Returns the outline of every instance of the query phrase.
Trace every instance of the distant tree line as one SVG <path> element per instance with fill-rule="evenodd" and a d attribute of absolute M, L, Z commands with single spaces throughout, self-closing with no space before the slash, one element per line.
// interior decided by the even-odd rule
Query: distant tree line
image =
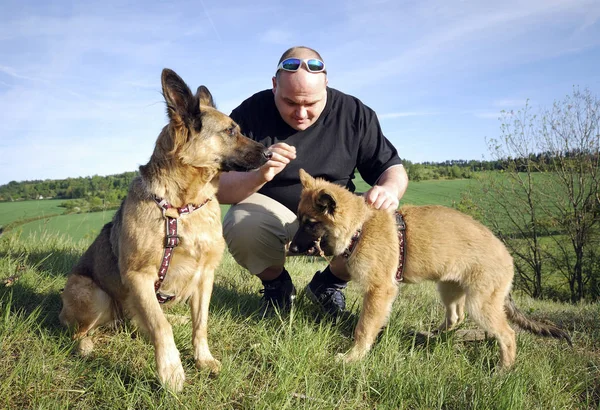
<path fill-rule="evenodd" d="M 416 182 L 424 180 L 455 179 L 468 179 L 473 177 L 474 173 L 482 171 L 486 171 L 501 170 L 506 165 L 503 161 L 497 160 L 492 161 L 476 160 L 448 160 L 441 162 L 433 162 L 429 161 L 418 163 L 414 163 L 409 160 L 403 159 L 403 163 L 407 171 L 410 181 Z"/>
<path fill-rule="evenodd" d="M 99 206 L 106 208 L 118 205 L 126 195 L 131 182 L 138 172 L 126 172 L 121 174 L 102 176 L 95 175 L 90 177 L 69 178 L 58 180 L 39 180 L 18 182 L 12 181 L 7 184 L 0 186 L 0 201 L 9 201 L 43 199 L 63 199 L 67 200 L 76 199 L 80 200 L 79 205 L 87 207 L 91 204 L 95 207 Z"/>
<path fill-rule="evenodd" d="M 12 181 L 7 184 L 0 186 L 0 202 L 8 201 L 46 199 L 81 199 L 92 203 L 94 209 L 103 204 L 112 206 L 119 203 L 126 196 L 131 180 L 140 173 L 136 171 L 106 176 L 96 175 L 92 176 L 54 180 Z M 533 160 L 541 167 L 535 171 L 540 171 L 543 166 L 551 167 L 556 153 L 547 152 L 530 155 L 526 157 L 514 159 L 510 157 L 492 160 L 466 160 L 462 159 L 437 162 L 427 161 L 418 163 L 405 159 L 401 160 L 407 170 L 410 181 L 416 182 L 424 180 L 453 179 L 468 179 L 473 177 L 476 172 L 485 171 L 515 170 L 526 173 L 528 164 Z M 564 153 L 565 157 L 579 157 L 581 153 L 572 150 Z M 76 205 L 70 204 L 71 207 L 82 206 L 82 201 Z"/>
<path fill-rule="evenodd" d="M 136 171 L 106 176 L 97 175 L 86 177 L 71 178 L 56 180 L 11 181 L 7 184 L 0 186 L 0 202 L 8 201 L 46 199 L 80 199 L 110 204 L 119 203 L 126 195 L 132 179 L 140 173 Z M 474 172 L 503 169 L 507 164 L 501 161 L 449 160 L 441 162 L 432 162 L 414 163 L 409 160 L 403 159 L 402 161 L 407 170 L 411 181 L 418 181 L 432 179 L 450 179 L 471 178 Z"/>

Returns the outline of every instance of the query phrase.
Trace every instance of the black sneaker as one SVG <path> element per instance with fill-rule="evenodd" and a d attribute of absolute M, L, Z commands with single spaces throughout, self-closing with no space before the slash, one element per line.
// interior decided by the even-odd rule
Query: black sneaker
<path fill-rule="evenodd" d="M 260 290 L 263 295 L 261 303 L 260 313 L 262 317 L 271 316 L 277 311 L 281 313 L 289 311 L 296 296 L 296 290 L 290 278 L 282 280 L 275 280 L 264 285 L 264 289 Z"/>
<path fill-rule="evenodd" d="M 344 295 L 341 290 L 346 286 L 338 286 L 324 283 L 318 279 L 322 272 L 317 271 L 310 283 L 305 287 L 305 293 L 312 302 L 320 306 L 324 312 L 333 316 L 336 316 L 345 311 L 346 305 Z"/>

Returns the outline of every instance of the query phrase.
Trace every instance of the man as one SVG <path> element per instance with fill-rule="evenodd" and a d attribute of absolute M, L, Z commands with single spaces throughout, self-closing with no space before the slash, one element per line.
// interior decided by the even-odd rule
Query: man
<path fill-rule="evenodd" d="M 357 168 L 364 180 L 372 186 L 364 195 L 365 200 L 376 208 L 395 211 L 407 187 L 408 178 L 394 147 L 382 134 L 376 114 L 357 99 L 328 87 L 327 73 L 321 55 L 309 47 L 292 47 L 283 54 L 272 81 L 273 90 L 264 90 L 247 99 L 231 113 L 231 117 L 239 124 L 244 134 L 268 146 L 273 153 L 272 159 L 259 169 L 249 173 L 231 172 L 222 175 L 218 195 L 219 202 L 233 205 L 224 218 L 224 235 L 230 251 L 236 261 L 260 279 L 264 285 L 263 314 L 269 313 L 274 307 L 284 310 L 289 308 L 296 293 L 291 277 L 285 268 L 286 250 L 298 227 L 296 215 L 301 189 L 298 169 L 303 168 L 310 174 L 333 182 L 354 190 L 353 177 Z M 329 313 L 336 314 L 346 309 L 343 291 L 349 278 L 342 258 L 335 258 L 325 270 L 316 273 L 306 288 L 307 296 Z"/>

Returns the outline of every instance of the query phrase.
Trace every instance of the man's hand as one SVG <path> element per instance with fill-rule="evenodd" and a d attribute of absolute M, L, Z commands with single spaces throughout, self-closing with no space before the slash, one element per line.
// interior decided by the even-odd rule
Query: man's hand
<path fill-rule="evenodd" d="M 390 212 L 394 212 L 398 208 L 399 200 L 396 193 L 391 192 L 391 190 L 383 186 L 376 185 L 363 194 L 365 201 L 369 204 L 371 204 L 374 208 L 386 210 Z"/>
<path fill-rule="evenodd" d="M 386 210 L 393 213 L 398 208 L 399 200 L 404 194 L 408 185 L 408 177 L 403 165 L 396 165 L 385 170 L 376 182 L 376 185 L 363 194 L 366 203 L 371 204 L 374 208 Z"/>
<path fill-rule="evenodd" d="M 280 142 L 270 146 L 269 149 L 273 154 L 271 159 L 262 166 L 260 167 L 258 171 L 264 180 L 264 182 L 269 182 L 289 164 L 291 160 L 296 159 L 296 148 L 285 143 Z"/>

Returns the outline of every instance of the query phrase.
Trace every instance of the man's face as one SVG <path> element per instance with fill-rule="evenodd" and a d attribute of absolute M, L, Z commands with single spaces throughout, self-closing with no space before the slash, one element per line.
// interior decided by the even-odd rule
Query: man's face
<path fill-rule="evenodd" d="M 273 77 L 273 90 L 276 106 L 283 120 L 294 129 L 300 131 L 305 130 L 315 123 L 324 109 L 326 104 L 327 94 L 326 90 L 327 80 L 326 75 L 322 73 L 311 73 L 302 68 L 295 72 L 289 72 L 283 71 L 279 73 L 279 78 Z"/>

